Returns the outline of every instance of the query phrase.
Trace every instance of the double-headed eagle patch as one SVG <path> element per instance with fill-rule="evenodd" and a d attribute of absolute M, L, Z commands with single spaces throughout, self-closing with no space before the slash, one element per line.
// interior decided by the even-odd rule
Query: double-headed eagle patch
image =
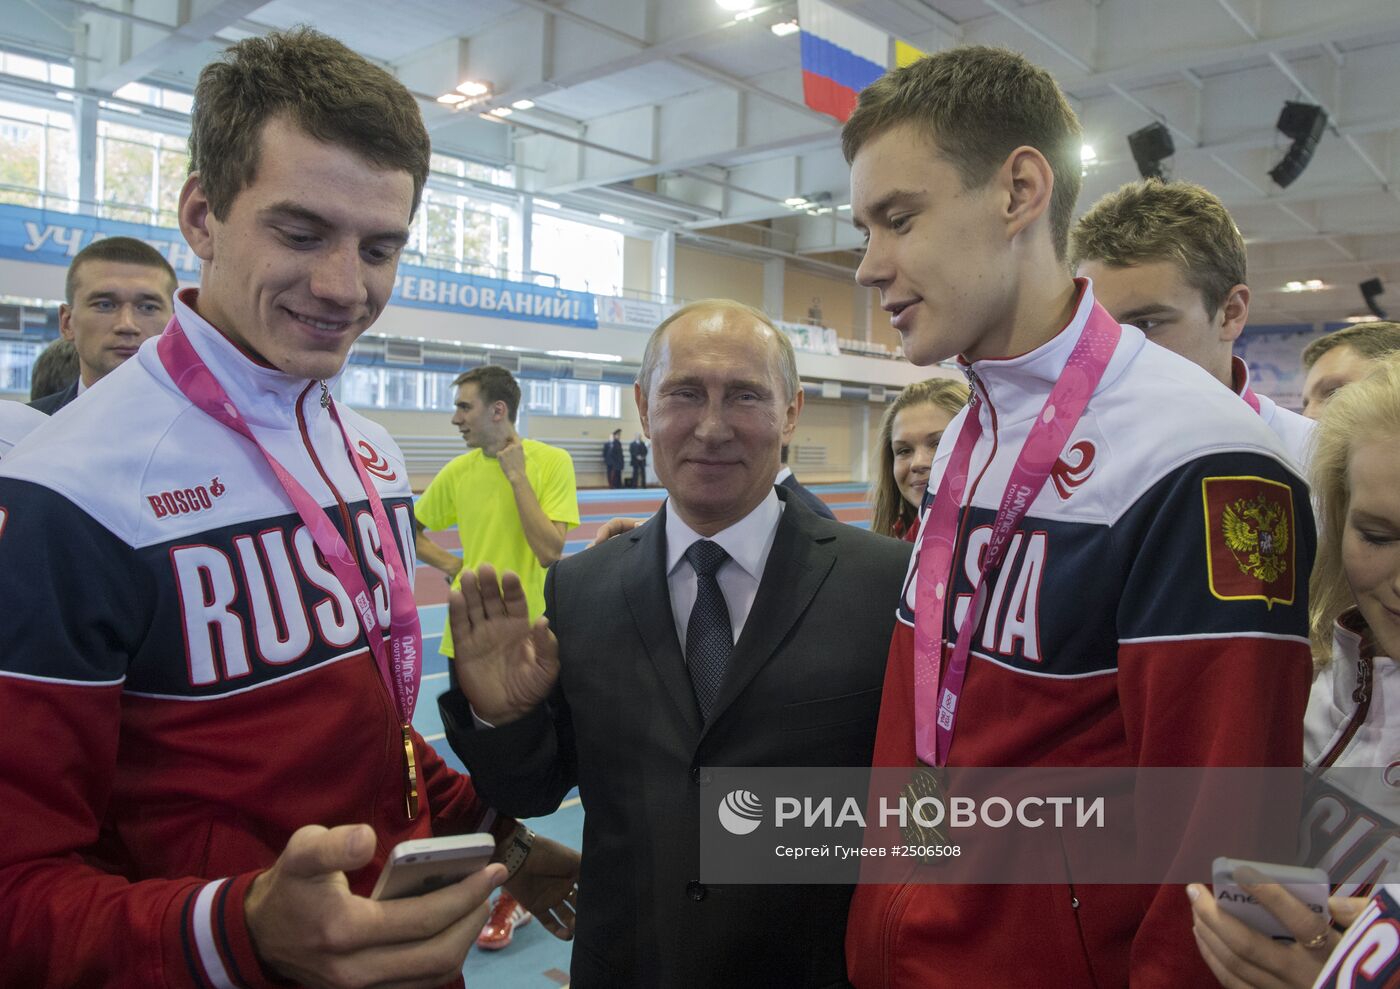
<path fill-rule="evenodd" d="M 1257 477 L 1214 477 L 1203 479 L 1208 571 L 1211 593 L 1220 600 L 1263 600 L 1270 609 L 1274 603 L 1291 604 L 1294 598 L 1294 516 L 1291 490 L 1286 484 Z"/>

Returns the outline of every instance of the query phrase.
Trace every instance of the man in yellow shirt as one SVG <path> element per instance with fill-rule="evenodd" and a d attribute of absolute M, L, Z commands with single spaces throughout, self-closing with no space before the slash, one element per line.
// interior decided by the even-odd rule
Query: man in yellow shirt
<path fill-rule="evenodd" d="M 471 451 L 449 462 L 415 503 L 418 558 L 452 578 L 454 589 L 461 569 L 487 563 L 519 574 L 525 588 L 532 620 L 544 612 L 543 592 L 546 568 L 562 556 L 566 532 L 580 523 L 572 457 L 564 450 L 519 435 L 514 424 L 522 392 L 510 371 L 490 364 L 465 373 L 456 379 L 457 393 L 453 420 Z M 444 529 L 457 526 L 463 554 L 461 559 L 431 542 L 424 531 Z M 440 650 L 452 656 L 451 635 L 445 635 Z"/>
<path fill-rule="evenodd" d="M 464 373 L 455 380 L 457 391 L 453 421 L 471 450 L 448 463 L 415 503 L 416 548 L 419 559 L 445 573 L 457 590 L 461 569 L 486 563 L 519 574 L 527 595 L 531 621 L 543 614 L 546 568 L 562 556 L 566 532 L 580 523 L 574 469 L 569 452 L 519 435 L 514 425 L 521 397 L 520 387 L 509 371 L 489 364 Z M 482 949 L 493 950 L 508 946 L 515 926 L 528 922 L 530 915 L 503 891 L 477 942 Z M 461 559 L 432 542 L 424 530 L 442 530 L 457 526 L 463 554 Z M 444 634 L 440 649 L 447 656 L 453 655 L 451 634 Z"/>

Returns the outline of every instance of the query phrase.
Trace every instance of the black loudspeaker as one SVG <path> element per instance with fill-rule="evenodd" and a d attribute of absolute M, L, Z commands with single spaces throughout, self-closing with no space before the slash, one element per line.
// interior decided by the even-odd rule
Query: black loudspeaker
<path fill-rule="evenodd" d="M 1376 303 L 1376 297 L 1384 293 L 1384 287 L 1380 277 L 1374 277 L 1359 284 L 1359 288 L 1366 304 L 1371 313 L 1381 320 L 1387 320 L 1387 313 Z"/>
<path fill-rule="evenodd" d="M 1154 178 L 1165 181 L 1166 176 L 1163 167 L 1163 161 L 1174 154 L 1174 143 L 1170 132 L 1164 124 L 1156 122 L 1128 135 L 1129 146 L 1141 176 L 1145 179 Z"/>
<path fill-rule="evenodd" d="M 1328 123 L 1328 115 L 1322 107 L 1305 103 L 1286 102 L 1277 122 L 1276 129 L 1293 142 L 1281 161 L 1269 172 L 1271 178 L 1280 188 L 1285 188 L 1299 177 L 1312 159 L 1319 141 Z"/>

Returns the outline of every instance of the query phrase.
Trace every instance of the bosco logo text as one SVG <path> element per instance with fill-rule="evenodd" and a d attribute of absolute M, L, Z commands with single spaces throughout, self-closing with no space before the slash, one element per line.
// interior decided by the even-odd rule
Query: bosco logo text
<path fill-rule="evenodd" d="M 207 485 L 202 484 L 194 487 L 174 489 L 146 496 L 149 505 L 157 519 L 201 512 L 213 508 L 213 501 L 223 495 L 226 488 L 216 475 Z"/>

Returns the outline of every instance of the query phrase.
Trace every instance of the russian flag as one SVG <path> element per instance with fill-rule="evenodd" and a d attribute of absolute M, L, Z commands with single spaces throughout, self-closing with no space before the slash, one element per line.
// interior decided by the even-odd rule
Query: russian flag
<path fill-rule="evenodd" d="M 890 36 L 847 13 L 818 0 L 798 0 L 804 98 L 807 105 L 844 123 L 853 111 L 860 91 L 885 73 L 889 58 Z"/>

